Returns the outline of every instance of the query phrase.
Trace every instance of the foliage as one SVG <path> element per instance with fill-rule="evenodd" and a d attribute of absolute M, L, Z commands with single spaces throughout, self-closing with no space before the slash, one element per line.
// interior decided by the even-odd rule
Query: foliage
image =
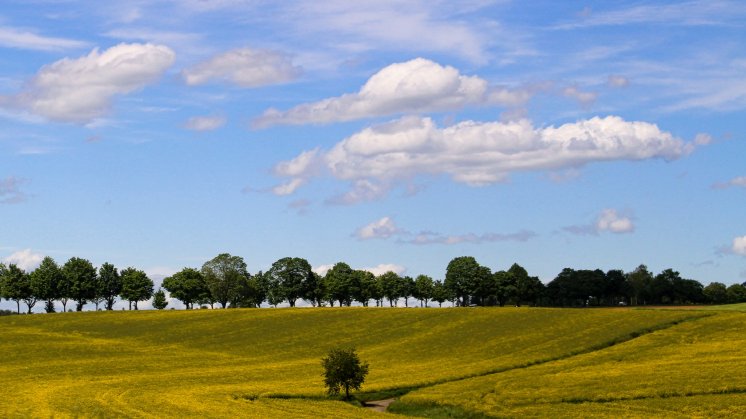
<path fill-rule="evenodd" d="M 227 253 L 224 253 L 203 264 L 201 271 L 211 295 L 213 301 L 220 303 L 224 309 L 232 299 L 236 299 L 242 279 L 248 277 L 247 266 L 243 259 L 239 256 L 233 256 Z"/>
<path fill-rule="evenodd" d="M 703 288 L 703 293 L 709 303 L 716 304 L 723 304 L 728 302 L 728 292 L 726 286 L 722 283 L 718 282 L 714 282 Z"/>
<path fill-rule="evenodd" d="M 134 303 L 134 310 L 138 309 L 138 302 L 150 299 L 153 294 L 153 282 L 144 271 L 131 267 L 129 267 L 121 271 L 122 288 L 121 295 L 122 298 L 129 301 L 131 310 L 132 303 Z"/>
<path fill-rule="evenodd" d="M 89 260 L 76 257 L 72 257 L 62 266 L 61 270 L 63 278 L 61 282 L 61 289 L 63 297 L 63 307 L 65 304 L 65 296 L 77 302 L 76 310 L 81 312 L 84 304 L 95 297 L 97 292 L 97 275 L 96 270 Z"/>
<path fill-rule="evenodd" d="M 343 262 L 338 262 L 326 273 L 324 281 L 327 292 L 327 300 L 333 305 L 334 301 L 338 301 L 340 306 L 350 306 L 353 300 L 353 295 L 358 291 L 354 289 L 355 283 L 354 272 L 350 266 Z"/>
<path fill-rule="evenodd" d="M 153 295 L 153 307 L 158 310 L 162 310 L 166 308 L 168 304 L 166 297 L 164 292 L 159 288 Z"/>
<path fill-rule="evenodd" d="M 185 268 L 180 271 L 164 279 L 162 285 L 170 294 L 172 297 L 177 299 L 184 303 L 186 309 L 192 309 L 194 303 L 204 299 L 206 295 L 210 293 L 204 278 L 201 272 L 192 268 Z"/>
<path fill-rule="evenodd" d="M 41 263 L 30 275 L 32 291 L 36 294 L 37 298 L 46 302 L 45 309 L 48 312 L 54 312 L 54 308 L 53 301 L 60 297 L 59 286 L 62 274 L 59 267 L 53 258 L 46 256 Z"/>
<path fill-rule="evenodd" d="M 426 275 L 418 275 L 415 280 L 415 284 L 413 297 L 420 301 L 420 305 L 427 307 L 429 301 L 433 296 L 433 279 Z"/>
<path fill-rule="evenodd" d="M 343 388 L 345 392 L 345 399 L 349 399 L 349 393 L 350 389 L 356 390 L 360 389 L 368 373 L 369 367 L 368 363 L 360 361 L 359 357 L 356 352 L 355 348 L 335 348 L 330 350 L 326 357 L 322 358 L 322 362 L 324 381 L 328 394 L 333 395 L 338 394 Z"/>
<path fill-rule="evenodd" d="M 308 284 L 314 280 L 310 264 L 304 258 L 296 258 L 286 257 L 275 261 L 267 273 L 269 282 L 271 287 L 276 290 L 278 296 L 288 301 L 290 306 L 294 307 L 298 299 L 305 297 L 305 290 L 309 288 Z"/>
<path fill-rule="evenodd" d="M 457 305 L 464 306 L 470 304 L 470 298 L 475 295 L 475 291 L 477 287 L 479 279 L 483 273 L 480 266 L 472 256 L 463 256 L 452 259 L 447 266 L 444 284 L 456 299 Z"/>
<path fill-rule="evenodd" d="M 1 270 L 2 274 L 0 277 L 0 286 L 2 289 L 2 296 L 7 299 L 16 301 L 17 307 L 17 313 L 20 313 L 20 302 L 25 301 L 28 305 L 29 314 L 36 300 L 33 296 L 31 288 L 30 279 L 28 274 L 16 265 L 12 263 L 5 267 Z"/>
<path fill-rule="evenodd" d="M 109 263 L 104 263 L 99 268 L 98 274 L 100 287 L 99 291 L 100 295 L 106 302 L 106 310 L 112 310 L 117 296 L 121 293 L 123 284 L 121 277 L 116 267 Z"/>

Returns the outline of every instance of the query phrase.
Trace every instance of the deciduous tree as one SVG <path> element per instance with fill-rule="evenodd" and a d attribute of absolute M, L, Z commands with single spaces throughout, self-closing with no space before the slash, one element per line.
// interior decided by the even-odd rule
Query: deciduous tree
<path fill-rule="evenodd" d="M 467 256 L 453 258 L 447 266 L 444 284 L 455 297 L 458 305 L 465 306 L 470 303 L 470 298 L 474 295 L 478 280 L 480 277 L 480 266 L 473 257 Z"/>
<path fill-rule="evenodd" d="M 162 285 L 169 293 L 172 297 L 178 299 L 185 305 L 186 309 L 192 309 L 195 302 L 198 302 L 210 293 L 204 278 L 201 272 L 192 268 L 183 268 L 182 270 L 164 279 Z"/>
<path fill-rule="evenodd" d="M 295 306 L 297 300 L 303 297 L 304 290 L 309 282 L 313 281 L 313 276 L 311 267 L 307 260 L 300 258 L 285 257 L 276 261 L 267 273 L 269 280 L 273 287 L 276 287 L 280 296 L 287 301 L 291 307 Z"/>
<path fill-rule="evenodd" d="M 129 308 L 132 309 L 132 304 L 134 301 L 134 309 L 138 311 L 138 302 L 147 300 L 151 298 L 153 294 L 153 282 L 144 271 L 131 267 L 121 270 L 122 288 L 121 297 L 129 301 Z"/>
<path fill-rule="evenodd" d="M 331 350 L 326 357 L 322 358 L 323 375 L 328 394 L 333 395 L 338 394 L 343 388 L 345 392 L 345 398 L 349 400 L 349 394 L 350 390 L 358 390 L 361 388 L 369 369 L 368 362 L 361 362 L 356 352 L 355 348 L 336 348 Z"/>
<path fill-rule="evenodd" d="M 433 290 L 433 279 L 426 275 L 418 275 L 415 280 L 414 294 L 413 296 L 420 301 L 420 306 L 428 307 L 428 301 L 432 298 Z"/>
<path fill-rule="evenodd" d="M 159 288 L 153 295 L 153 307 L 159 310 L 161 310 L 167 307 L 168 303 L 165 294 L 162 289 Z"/>
<path fill-rule="evenodd" d="M 89 260 L 76 257 L 71 257 L 63 266 L 61 270 L 64 278 L 63 283 L 64 286 L 69 285 L 69 292 L 66 296 L 77 302 L 76 310 L 80 312 L 87 301 L 95 297 L 96 293 L 96 279 L 97 275 L 96 270 Z M 63 300 L 63 308 L 67 302 Z"/>
<path fill-rule="evenodd" d="M 241 277 L 248 277 L 247 266 L 242 257 L 224 253 L 217 256 L 203 265 L 201 271 L 205 279 L 208 288 L 214 300 L 221 304 L 222 308 L 225 308 L 231 300 L 235 299 L 237 293 Z"/>
<path fill-rule="evenodd" d="M 109 263 L 105 263 L 100 266 L 98 274 L 100 290 L 99 289 L 100 295 L 106 303 L 106 310 L 113 310 L 113 306 L 116 300 L 116 297 L 122 292 L 122 279 L 116 267 Z"/>
<path fill-rule="evenodd" d="M 60 297 L 59 286 L 62 275 L 61 270 L 53 258 L 47 256 L 42 261 L 40 265 L 30 274 L 31 278 L 31 286 L 39 299 L 46 301 L 45 311 L 49 313 L 54 312 L 54 300 Z"/>

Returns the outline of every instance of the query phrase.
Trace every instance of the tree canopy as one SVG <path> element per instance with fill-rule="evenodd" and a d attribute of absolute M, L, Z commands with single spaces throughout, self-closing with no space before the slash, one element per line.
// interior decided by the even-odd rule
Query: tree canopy
<path fill-rule="evenodd" d="M 368 362 L 361 362 L 356 352 L 355 348 L 335 348 L 330 350 L 327 356 L 322 359 L 323 375 L 328 394 L 333 395 L 339 394 L 343 388 L 345 392 L 345 399 L 349 399 L 349 394 L 350 390 L 358 390 L 361 388 L 369 369 Z"/>

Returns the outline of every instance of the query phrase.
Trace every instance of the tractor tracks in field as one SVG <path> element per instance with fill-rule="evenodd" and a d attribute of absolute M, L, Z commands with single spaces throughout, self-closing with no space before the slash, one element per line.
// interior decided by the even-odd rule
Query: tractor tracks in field
<path fill-rule="evenodd" d="M 421 385 L 403 388 L 396 388 L 379 392 L 388 396 L 381 400 L 369 400 L 364 403 L 364 407 L 373 408 L 378 411 L 383 403 L 387 407 L 401 397 L 410 392 L 432 387 L 442 384 L 458 382 L 473 378 L 489 376 L 532 367 L 569 359 L 610 348 L 614 346 L 626 343 L 647 335 L 674 327 L 683 323 L 701 320 L 715 315 L 715 313 L 703 313 L 703 314 L 687 318 L 673 320 L 637 330 L 602 343 L 557 356 L 533 360 L 522 364 L 514 365 L 448 379 L 439 380 Z M 588 402 L 609 402 L 618 400 L 603 401 L 599 400 L 588 400 Z M 732 392 L 746 393 L 746 390 L 737 389 Z M 684 396 L 692 396 L 701 394 L 685 394 Z M 682 397 L 676 394 L 667 397 Z M 574 401 L 569 400 L 565 402 L 573 403 Z M 581 403 L 586 401 L 582 400 L 575 403 Z M 661 395 L 652 397 L 666 397 Z"/>

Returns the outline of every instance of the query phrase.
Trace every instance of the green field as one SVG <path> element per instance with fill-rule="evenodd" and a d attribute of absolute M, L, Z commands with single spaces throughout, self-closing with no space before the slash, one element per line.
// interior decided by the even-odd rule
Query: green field
<path fill-rule="evenodd" d="M 227 417 L 368 417 L 383 414 L 324 397 L 320 360 L 332 346 L 353 345 L 371 368 L 360 398 L 378 398 L 397 391 L 411 391 L 391 408 L 414 415 L 477 414 L 500 416 L 734 416 L 746 416 L 746 313 L 684 310 L 479 308 L 457 309 L 301 308 L 293 309 L 259 309 L 67 313 L 0 317 L 0 389 L 0 417 Z"/>

